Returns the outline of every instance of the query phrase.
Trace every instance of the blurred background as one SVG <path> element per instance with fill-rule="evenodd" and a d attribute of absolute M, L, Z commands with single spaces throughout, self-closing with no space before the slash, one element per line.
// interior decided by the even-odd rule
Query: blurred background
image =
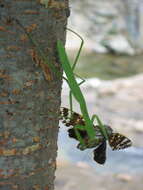
<path fill-rule="evenodd" d="M 79 75 L 87 80 L 81 87 L 87 102 L 88 109 L 91 115 L 95 113 L 99 115 L 100 119 L 105 123 L 111 126 L 114 130 L 123 134 L 132 140 L 133 146 L 125 150 L 117 151 L 111 151 L 109 146 L 107 150 L 107 158 L 106 163 L 102 166 L 93 161 L 93 150 L 80 151 L 76 147 L 77 143 L 74 139 L 69 139 L 65 128 L 60 122 L 60 130 L 58 144 L 59 148 L 58 153 L 56 179 L 55 184 L 57 190 L 114 190 L 143 190 L 143 0 L 81 0 L 83 1 L 72 0 L 70 3 L 71 14 L 69 18 L 68 27 L 82 36 L 84 40 L 84 47 L 77 65 L 75 71 Z M 68 31 L 66 47 L 72 64 L 81 42 L 74 34 Z M 62 95 L 62 106 L 69 107 L 68 96 L 68 87 L 64 81 Z M 79 108 L 76 102 L 74 102 L 74 110 L 79 113 Z"/>

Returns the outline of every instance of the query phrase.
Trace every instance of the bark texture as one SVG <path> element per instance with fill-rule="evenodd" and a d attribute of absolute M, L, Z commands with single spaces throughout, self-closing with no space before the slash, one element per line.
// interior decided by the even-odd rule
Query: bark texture
<path fill-rule="evenodd" d="M 65 39 L 65 28 L 67 23 L 68 11 L 68 4 L 67 0 L 55 1 L 50 0 L 47 8 L 42 4 L 43 0 L 0 0 L 0 190 L 54 190 L 54 176 L 56 165 L 56 159 L 58 126 L 58 116 L 60 104 L 60 100 L 62 79 L 57 77 L 49 69 L 43 62 L 39 54 L 21 27 L 15 21 L 16 18 L 32 36 L 42 50 L 47 56 L 49 62 L 55 65 L 57 69 L 61 72 L 61 70 L 56 53 L 56 40 L 59 38 L 64 41 Z"/>

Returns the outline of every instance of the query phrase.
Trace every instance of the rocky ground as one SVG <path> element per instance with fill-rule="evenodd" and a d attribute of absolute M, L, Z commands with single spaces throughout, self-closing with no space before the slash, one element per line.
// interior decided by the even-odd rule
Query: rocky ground
<path fill-rule="evenodd" d="M 143 147 L 143 83 L 143 73 L 129 78 L 118 79 L 111 81 L 103 81 L 95 79 L 89 79 L 83 87 L 82 87 L 88 103 L 88 108 L 90 108 L 90 113 L 92 114 L 96 112 L 105 123 L 112 126 L 112 128 L 121 133 L 129 137 L 133 142 L 134 147 Z M 102 172 L 96 171 L 96 167 L 92 169 L 88 164 L 80 163 L 73 164 L 66 162 L 59 161 L 56 176 L 57 176 L 55 184 L 56 184 L 56 190 L 91 190 L 95 189 L 102 190 L 143 190 L 143 172 L 137 173 L 131 173 L 130 171 L 125 173 L 116 172 Z M 64 85 L 63 90 L 63 105 L 68 107 L 67 94 L 68 96 L 67 89 Z M 77 111 L 80 109 L 75 105 L 75 110 Z M 120 161 L 124 163 L 124 160 Z M 131 170 L 135 170 L 132 167 Z M 103 171 L 103 166 L 101 166 Z"/>
<path fill-rule="evenodd" d="M 60 166 L 57 171 L 56 174 L 57 177 L 55 182 L 55 186 L 56 186 L 55 190 L 104 190 L 142 190 L 143 188 L 143 174 L 139 175 L 136 174 L 122 173 L 115 174 L 111 173 L 103 173 L 101 174 L 97 172 L 92 168 L 80 165 L 81 166 L 75 165 L 71 165 L 67 164 L 69 165 Z"/>

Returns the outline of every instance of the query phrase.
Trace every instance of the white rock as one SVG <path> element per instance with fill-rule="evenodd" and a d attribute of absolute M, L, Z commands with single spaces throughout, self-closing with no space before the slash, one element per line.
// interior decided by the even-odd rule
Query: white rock
<path fill-rule="evenodd" d="M 115 177 L 118 179 L 124 182 L 128 182 L 132 181 L 132 176 L 128 174 L 125 174 L 121 173 L 123 174 L 119 174 Z"/>
<path fill-rule="evenodd" d="M 129 44 L 127 40 L 124 36 L 120 35 L 113 35 L 115 36 L 108 37 L 107 41 L 106 39 L 104 39 L 106 43 L 106 47 L 108 47 L 108 48 L 113 50 L 114 51 L 119 54 L 125 54 L 134 55 L 135 52 L 134 51 Z"/>

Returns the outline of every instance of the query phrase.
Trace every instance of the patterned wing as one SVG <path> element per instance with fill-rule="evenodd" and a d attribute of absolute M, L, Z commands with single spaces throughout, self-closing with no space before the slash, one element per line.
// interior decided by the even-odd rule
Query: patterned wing
<path fill-rule="evenodd" d="M 78 149 L 83 150 L 90 148 L 94 148 L 98 146 L 99 144 L 103 142 L 104 138 L 100 136 L 96 137 L 96 139 L 93 139 L 91 142 L 88 135 L 86 131 L 87 130 L 83 130 L 77 129 L 79 134 L 80 134 L 81 137 L 84 143 L 84 145 L 79 142 L 79 144 L 77 146 Z M 74 138 L 74 139 L 79 141 L 76 135 L 75 129 L 74 128 L 70 128 L 69 130 L 68 128 L 68 133 L 69 137 Z M 98 138 L 98 142 L 97 140 Z"/>
<path fill-rule="evenodd" d="M 61 110 L 61 114 L 60 112 L 62 122 L 68 127 L 71 126 L 71 127 L 72 128 L 68 129 L 68 133 L 69 137 L 73 138 L 78 141 L 79 141 L 78 137 L 77 136 L 74 128 L 76 125 L 85 126 L 85 121 L 81 115 L 75 112 L 71 112 L 68 108 L 62 107 Z M 84 143 L 84 145 L 79 142 L 79 144 L 77 146 L 78 149 L 83 150 L 87 149 L 88 148 L 93 148 L 97 146 L 102 142 L 104 138 L 100 131 L 98 127 L 94 126 L 94 127 L 96 131 L 96 139 L 94 139 L 91 141 L 86 130 L 83 129 L 85 128 L 76 128 L 76 129 L 81 137 Z"/>
<path fill-rule="evenodd" d="M 106 160 L 106 149 L 107 143 L 106 145 L 106 140 L 104 140 L 96 149 L 95 148 L 93 152 L 94 156 L 94 161 L 95 161 L 100 164 L 104 164 Z"/>
<path fill-rule="evenodd" d="M 68 127 L 70 126 L 74 127 L 76 125 L 80 125 L 84 126 L 85 124 L 85 122 L 82 116 L 79 114 L 75 112 L 71 112 L 68 108 L 62 107 L 61 108 L 60 114 L 61 118 L 60 118 L 64 124 Z"/>
<path fill-rule="evenodd" d="M 131 140 L 126 137 L 123 135 L 119 133 L 112 133 L 109 137 L 109 143 L 113 151 L 114 150 L 124 149 L 131 146 L 132 144 Z"/>

